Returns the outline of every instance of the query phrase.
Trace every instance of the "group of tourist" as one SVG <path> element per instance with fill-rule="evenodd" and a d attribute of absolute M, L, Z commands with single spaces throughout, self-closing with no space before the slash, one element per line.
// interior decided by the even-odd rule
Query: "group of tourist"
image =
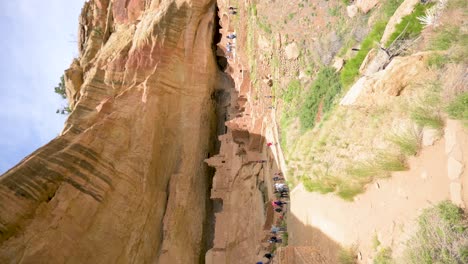
<path fill-rule="evenodd" d="M 229 54 L 230 53 L 234 50 L 235 46 L 235 44 L 230 42 L 229 41 L 226 45 L 226 50 Z M 230 6 L 229 9 L 228 13 L 233 15 L 237 14 L 237 8 L 235 7 Z M 234 32 L 227 34 L 226 38 L 230 40 L 234 40 L 237 36 L 236 36 L 235 32 Z M 228 59 L 231 57 L 227 56 Z"/>
<path fill-rule="evenodd" d="M 267 241 L 270 245 L 268 248 L 268 252 L 263 255 L 263 260 L 256 263 L 257 264 L 267 264 L 271 262 L 274 257 L 273 249 L 272 246 L 277 243 L 283 243 L 282 237 L 283 233 L 287 231 L 284 223 L 286 214 L 286 207 L 288 203 L 287 199 L 289 198 L 289 189 L 287 185 L 284 180 L 283 174 L 280 171 L 272 176 L 272 180 L 274 181 L 273 186 L 276 199 L 270 202 L 274 211 L 279 214 L 275 218 L 276 222 L 271 226 L 269 237 Z M 273 145 L 273 143 L 266 144 L 269 146 Z"/>

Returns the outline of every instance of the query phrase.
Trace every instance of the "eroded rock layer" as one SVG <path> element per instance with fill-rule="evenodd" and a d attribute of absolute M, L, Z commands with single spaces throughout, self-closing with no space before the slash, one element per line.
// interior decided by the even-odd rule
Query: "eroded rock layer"
<path fill-rule="evenodd" d="M 214 108 L 211 96 L 216 84 L 217 69 L 212 50 L 214 27 L 215 2 L 207 0 L 176 1 L 164 0 L 91 0 L 85 4 L 80 18 L 79 43 L 80 57 L 75 60 L 65 75 L 68 96 L 73 110 L 61 135 L 23 160 L 0 178 L 0 263 L 196 263 L 203 257 L 203 231 L 206 209 L 206 194 L 209 184 L 206 167 L 203 162 L 211 148 L 210 138 L 215 131 Z"/>

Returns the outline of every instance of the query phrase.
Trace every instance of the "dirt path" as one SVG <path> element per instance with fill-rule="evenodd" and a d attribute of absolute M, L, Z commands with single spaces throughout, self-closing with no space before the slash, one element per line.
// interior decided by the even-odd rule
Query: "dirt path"
<path fill-rule="evenodd" d="M 450 180 L 447 175 L 447 161 L 445 140 L 441 139 L 432 146 L 425 148 L 419 156 L 410 160 L 410 171 L 395 173 L 391 178 L 381 180 L 369 186 L 367 192 L 358 196 L 354 202 L 347 202 L 334 195 L 323 195 L 307 192 L 301 184 L 294 189 L 291 194 L 291 214 L 296 221 L 291 221 L 289 227 L 291 231 L 290 241 L 292 245 L 315 245 L 325 251 L 331 256 L 335 255 L 337 248 L 329 240 L 335 241 L 345 246 L 357 245 L 358 249 L 362 254 L 362 263 L 368 263 L 373 252 L 372 245 L 372 239 L 376 235 L 383 246 L 390 246 L 397 257 L 401 254 L 404 247 L 403 243 L 415 226 L 413 222 L 423 209 L 440 201 L 450 199 Z M 466 153 L 468 149 L 466 134 L 462 134 L 463 138 L 458 142 L 460 147 Z M 466 174 L 459 181 L 465 181 Z M 311 229 L 296 228 L 306 226 Z M 323 234 L 329 239 L 324 239 Z"/>

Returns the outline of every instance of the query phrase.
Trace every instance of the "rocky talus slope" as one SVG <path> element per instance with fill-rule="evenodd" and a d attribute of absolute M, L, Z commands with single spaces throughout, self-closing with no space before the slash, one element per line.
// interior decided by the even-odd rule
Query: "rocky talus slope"
<path fill-rule="evenodd" d="M 61 135 L 26 158 L 0 178 L 0 263 L 197 263 L 204 255 L 203 233 L 209 184 L 208 168 L 203 161 L 212 149 L 215 130 L 215 113 L 212 95 L 217 82 L 218 70 L 212 48 L 215 23 L 215 2 L 206 0 L 173 1 L 167 0 L 91 0 L 84 5 L 80 19 L 79 40 L 80 55 L 66 72 L 66 86 L 72 112 Z"/>

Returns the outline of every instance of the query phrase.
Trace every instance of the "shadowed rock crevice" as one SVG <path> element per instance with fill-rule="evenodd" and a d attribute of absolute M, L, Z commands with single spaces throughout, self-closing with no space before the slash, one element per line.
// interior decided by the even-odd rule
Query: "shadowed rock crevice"
<path fill-rule="evenodd" d="M 216 6 L 215 17 L 215 26 L 213 42 L 213 49 L 216 56 L 218 68 L 222 71 L 225 71 L 228 65 L 228 62 L 223 50 L 219 48 L 217 44 L 219 44 L 220 43 L 222 38 L 221 29 L 222 28 L 220 23 L 219 10 L 218 6 Z"/>
<path fill-rule="evenodd" d="M 220 32 L 221 27 L 218 13 L 220 12 L 216 4 L 214 11 L 214 22 L 212 44 L 212 50 L 213 56 L 217 61 L 218 70 L 216 76 L 215 90 L 210 95 L 214 108 L 214 115 L 213 126 L 214 130 L 211 140 L 211 149 L 206 158 L 208 158 L 219 153 L 220 149 L 220 142 L 218 137 L 226 132 L 224 122 L 226 121 L 227 109 L 227 104 L 229 103 L 230 97 L 229 89 L 232 89 L 233 81 L 226 82 L 232 86 L 227 88 L 225 80 L 230 77 L 224 72 L 227 66 L 227 60 L 222 56 L 217 55 L 219 45 L 222 36 Z M 209 166 L 207 172 L 208 187 L 205 194 L 206 200 L 206 216 L 204 221 L 203 236 L 204 245 L 199 258 L 199 263 L 205 263 L 205 253 L 214 246 L 214 237 L 216 220 L 215 213 L 219 211 L 222 206 L 222 200 L 210 200 L 213 183 L 213 178 L 215 174 L 215 169 Z M 223 63 L 222 59 L 226 60 Z"/>

